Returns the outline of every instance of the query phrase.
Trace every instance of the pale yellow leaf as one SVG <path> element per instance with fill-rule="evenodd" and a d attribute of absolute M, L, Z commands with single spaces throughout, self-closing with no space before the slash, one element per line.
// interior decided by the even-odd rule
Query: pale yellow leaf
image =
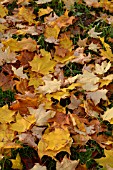
<path fill-rule="evenodd" d="M 36 164 L 33 166 L 34 167 L 29 170 L 47 170 L 46 166 L 42 166 L 38 163 L 34 163 Z"/>
<path fill-rule="evenodd" d="M 100 64 L 102 65 L 96 64 L 95 65 L 95 73 L 98 74 L 103 74 L 107 72 L 110 68 L 111 67 L 111 63 L 109 61 L 108 63 L 105 61 L 104 61 Z"/>

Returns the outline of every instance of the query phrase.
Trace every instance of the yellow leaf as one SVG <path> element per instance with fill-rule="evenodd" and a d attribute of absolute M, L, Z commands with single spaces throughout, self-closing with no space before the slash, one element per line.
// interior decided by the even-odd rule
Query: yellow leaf
<path fill-rule="evenodd" d="M 5 25 L 1 24 L 0 25 L 0 32 L 3 33 L 4 33 L 4 30 L 8 29 Z"/>
<path fill-rule="evenodd" d="M 113 168 L 113 150 L 108 150 L 104 149 L 104 152 L 106 157 L 101 158 L 99 159 L 95 159 L 96 163 L 97 162 L 105 168 L 107 168 L 104 170 L 108 170 L 107 167 L 108 166 L 112 168 Z"/>
<path fill-rule="evenodd" d="M 24 132 L 29 129 L 32 124 L 36 122 L 36 119 L 34 115 L 30 115 L 26 117 L 22 117 L 19 113 L 16 115 L 16 122 L 11 124 L 10 126 L 10 130 L 11 129 L 18 132 Z"/>
<path fill-rule="evenodd" d="M 8 13 L 7 7 L 6 9 L 3 5 L 0 4 L 0 16 L 1 18 L 5 17 Z"/>
<path fill-rule="evenodd" d="M 12 163 L 12 167 L 13 169 L 17 169 L 22 170 L 23 168 L 23 164 L 22 166 L 21 159 L 19 153 L 18 153 L 15 160 L 14 159 L 10 159 Z"/>
<path fill-rule="evenodd" d="M 63 0 L 64 3 L 67 10 L 71 10 L 74 6 L 74 2 L 75 4 L 76 0 Z"/>
<path fill-rule="evenodd" d="M 62 47 L 65 49 L 67 49 L 71 52 L 73 48 L 73 45 L 72 40 L 69 39 L 67 35 L 64 34 L 63 38 L 61 38 L 59 43 L 61 48 Z"/>
<path fill-rule="evenodd" d="M 33 11 L 28 9 L 23 6 L 20 8 L 19 9 L 18 17 L 19 15 L 21 19 L 23 19 L 29 23 L 29 25 L 31 25 L 37 21 L 33 20 L 37 17 L 33 14 Z"/>
<path fill-rule="evenodd" d="M 54 10 L 49 7 L 45 8 L 47 9 L 40 8 L 38 14 L 40 18 L 42 16 L 48 14 Z"/>
<path fill-rule="evenodd" d="M 5 124 L 0 124 L 0 142 L 4 141 L 5 142 L 11 142 L 14 138 L 14 131 L 10 130 L 8 125 L 4 123 Z"/>
<path fill-rule="evenodd" d="M 11 38 L 7 39 L 9 40 L 3 41 L 2 42 L 5 48 L 8 48 L 9 46 L 10 50 L 15 52 L 16 51 L 20 51 L 22 48 L 20 43 L 19 45 L 19 42 L 15 39 Z"/>
<path fill-rule="evenodd" d="M 0 122 L 3 123 L 11 123 L 9 122 L 14 121 L 14 118 L 13 117 L 15 113 L 16 112 L 8 109 L 8 105 L 6 105 L 1 108 L 0 109 Z"/>
<path fill-rule="evenodd" d="M 113 61 L 113 54 L 111 49 L 109 45 L 110 44 L 105 43 L 104 41 L 104 37 L 101 38 L 100 36 L 100 39 L 106 50 L 100 49 L 101 55 L 102 56 L 105 58 L 110 59 L 108 60 Z"/>
<path fill-rule="evenodd" d="M 72 137 L 71 139 L 70 134 L 67 128 L 62 129 L 58 128 L 55 129 L 55 130 L 46 134 L 44 134 L 38 144 L 38 151 L 40 158 L 44 155 L 46 155 L 50 156 L 54 158 L 54 156 L 61 151 L 68 151 L 66 152 L 70 153 L 70 147 L 72 143 Z"/>
<path fill-rule="evenodd" d="M 44 37 L 45 36 L 47 38 L 53 37 L 53 38 L 57 39 L 60 31 L 60 28 L 56 25 L 53 27 L 47 26 L 45 29 Z"/>
<path fill-rule="evenodd" d="M 32 71 L 34 71 L 40 73 L 44 75 L 50 73 L 48 72 L 53 72 L 54 71 L 54 67 L 56 64 L 56 62 L 51 60 L 51 54 L 43 49 L 41 49 L 41 53 L 43 57 L 40 58 L 39 56 L 35 55 L 34 59 L 30 62 L 29 61 L 31 68 L 32 66 Z"/>

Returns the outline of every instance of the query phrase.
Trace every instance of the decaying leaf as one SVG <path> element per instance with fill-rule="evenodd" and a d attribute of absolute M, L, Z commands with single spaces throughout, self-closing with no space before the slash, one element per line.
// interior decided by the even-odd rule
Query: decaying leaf
<path fill-rule="evenodd" d="M 42 166 L 38 163 L 34 163 L 36 164 L 33 166 L 34 167 L 29 170 L 46 170 L 48 169 L 44 166 Z"/>

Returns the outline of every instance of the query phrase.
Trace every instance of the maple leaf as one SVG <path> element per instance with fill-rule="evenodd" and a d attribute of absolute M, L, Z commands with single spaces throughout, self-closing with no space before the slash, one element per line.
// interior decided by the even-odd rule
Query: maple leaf
<path fill-rule="evenodd" d="M 97 159 L 95 159 L 96 162 L 103 166 L 105 170 L 108 170 L 108 168 L 106 167 L 110 166 L 108 167 L 113 168 L 113 161 L 112 160 L 113 150 L 108 150 L 104 149 L 105 157 Z"/>
<path fill-rule="evenodd" d="M 87 0 L 84 0 L 88 6 L 92 6 L 98 8 L 100 5 L 98 1 L 99 0 L 89 0 L 91 1 Z"/>
<path fill-rule="evenodd" d="M 33 166 L 34 167 L 29 170 L 46 170 L 48 169 L 44 166 L 42 166 L 38 163 L 34 163 L 36 164 Z"/>
<path fill-rule="evenodd" d="M 99 32 L 95 32 L 95 27 L 91 29 L 88 31 L 89 36 L 95 38 L 99 38 L 99 36 L 97 35 L 99 35 L 103 32 L 97 33 Z"/>
<path fill-rule="evenodd" d="M 21 50 L 25 50 L 32 51 L 30 52 L 36 51 L 37 45 L 36 41 L 31 38 L 25 39 L 27 38 L 23 38 L 22 40 L 18 42 L 18 43 L 21 48 Z"/>
<path fill-rule="evenodd" d="M 100 101 L 100 99 L 107 100 L 108 100 L 107 95 L 106 97 L 106 93 L 109 91 L 105 89 L 100 89 L 102 90 L 98 90 L 93 92 L 87 92 L 86 98 L 88 99 L 92 99 L 96 106 Z"/>
<path fill-rule="evenodd" d="M 68 151 L 66 152 L 70 153 L 70 147 L 72 143 L 72 138 L 70 137 L 70 133 L 69 133 L 67 128 L 66 127 L 62 129 L 58 128 L 55 128 L 55 130 L 46 134 L 47 133 L 43 134 L 43 135 L 41 139 L 38 144 L 38 152 L 41 159 L 43 155 L 47 155 L 53 157 L 51 158 L 55 159 L 54 156 L 61 151 Z"/>
<path fill-rule="evenodd" d="M 15 131 L 11 130 L 9 125 L 5 123 L 1 123 L 3 124 L 0 124 L 0 130 L 1 128 L 0 133 L 0 142 L 4 142 L 5 145 L 7 142 L 11 142 L 14 138 L 15 137 L 14 132 Z"/>
<path fill-rule="evenodd" d="M 11 124 L 10 126 L 10 130 L 11 129 L 18 132 L 24 132 L 29 129 L 32 124 L 36 122 L 36 120 L 34 116 L 35 115 L 30 115 L 26 117 L 22 117 L 19 113 L 16 115 L 16 122 Z"/>
<path fill-rule="evenodd" d="M 20 8 L 19 9 L 18 17 L 21 19 L 23 19 L 29 23 L 29 25 L 31 25 L 37 21 L 33 20 L 36 18 L 35 14 L 33 14 L 33 11 L 26 8 L 24 7 L 26 6 L 23 6 Z"/>
<path fill-rule="evenodd" d="M 21 141 L 23 143 L 28 145 L 32 147 L 36 147 L 37 145 L 35 142 L 35 137 L 31 134 L 29 132 L 27 133 L 22 133 L 19 135 L 16 136 L 19 137 L 19 141 Z"/>
<path fill-rule="evenodd" d="M 25 79 L 25 78 L 28 79 L 27 75 L 25 74 L 23 74 L 23 66 L 22 66 L 17 69 L 16 68 L 12 66 L 12 69 L 15 75 L 18 77 Z"/>
<path fill-rule="evenodd" d="M 17 60 L 16 55 L 15 53 L 11 52 L 10 51 L 9 47 L 7 48 L 3 51 L 4 50 L 0 49 L 0 66 L 1 66 L 5 63 L 13 63 Z"/>
<path fill-rule="evenodd" d="M 51 0 L 39 0 L 35 2 L 38 4 L 43 4 L 53 1 Z"/>
<path fill-rule="evenodd" d="M 78 75 L 78 79 L 77 82 L 81 83 L 82 88 L 87 91 L 93 91 L 98 89 L 98 84 L 97 83 L 99 82 L 99 78 L 93 73 L 91 73 L 86 70 L 84 70 L 83 75 Z"/>
<path fill-rule="evenodd" d="M 10 38 L 9 39 L 2 41 L 2 43 L 6 49 L 7 48 L 9 47 L 10 50 L 14 52 L 17 51 L 17 52 L 21 50 L 22 48 L 20 43 L 19 45 L 19 43 L 16 39 Z"/>
<path fill-rule="evenodd" d="M 14 117 L 13 117 L 15 113 L 16 112 L 8 109 L 8 105 L 4 105 L 1 109 L 0 107 L 0 122 L 3 123 L 9 123 L 13 121 L 14 121 Z"/>
<path fill-rule="evenodd" d="M 1 18 L 5 17 L 8 13 L 8 11 L 6 7 L 4 7 L 1 3 L 0 6 L 0 18 Z"/>
<path fill-rule="evenodd" d="M 101 47 L 98 47 L 98 45 L 93 43 L 93 42 L 89 45 L 88 49 L 90 50 L 94 50 L 93 51 L 97 52 L 97 50 Z"/>
<path fill-rule="evenodd" d="M 29 107 L 28 109 L 29 109 L 30 114 L 34 115 L 34 116 L 36 119 L 36 123 L 34 123 L 38 126 L 43 126 L 47 124 L 48 119 L 54 117 L 55 113 L 56 112 L 51 110 L 47 111 L 44 109 L 44 104 L 40 104 L 38 109 L 34 109 Z"/>
<path fill-rule="evenodd" d="M 38 138 L 39 139 L 41 139 L 43 131 L 44 131 L 46 127 L 41 127 L 33 126 L 32 130 L 31 128 L 32 135 Z"/>
<path fill-rule="evenodd" d="M 39 56 L 35 55 L 34 59 L 30 62 L 29 61 L 31 68 L 32 66 L 32 71 L 38 72 L 45 75 L 46 74 L 50 73 L 48 72 L 53 72 L 54 70 L 54 68 L 56 64 L 56 62 L 51 60 L 51 54 L 43 49 L 40 50 L 43 57 L 40 58 Z"/>
<path fill-rule="evenodd" d="M 23 168 L 23 164 L 22 166 L 21 159 L 19 154 L 18 152 L 15 160 L 14 159 L 10 159 L 10 160 L 12 163 L 12 167 L 13 169 L 17 169 L 22 170 Z"/>
<path fill-rule="evenodd" d="M 71 160 L 66 157 L 68 156 L 64 156 L 63 160 L 61 162 L 57 161 L 56 166 L 56 170 L 75 170 L 75 169 L 77 166 L 79 162 L 79 160 Z"/>
<path fill-rule="evenodd" d="M 107 109 L 107 111 L 105 111 L 103 115 L 100 116 L 104 119 L 102 120 L 106 120 L 109 121 L 112 125 L 113 123 L 113 113 L 112 115 L 113 111 L 113 106 L 111 109 Z"/>
<path fill-rule="evenodd" d="M 102 65 L 96 64 L 95 65 L 95 71 L 93 71 L 97 74 L 103 74 L 107 72 L 110 68 L 111 67 L 111 63 L 109 61 L 107 64 L 107 61 L 104 61 L 100 64 Z"/>
<path fill-rule="evenodd" d="M 71 10 L 73 8 L 74 4 L 76 1 L 77 0 L 69 0 L 71 1 L 67 0 L 63 0 L 64 4 L 65 4 L 65 8 L 68 10 Z"/>
<path fill-rule="evenodd" d="M 113 56 L 112 51 L 109 45 L 110 44 L 105 43 L 104 41 L 104 37 L 100 38 L 100 39 L 106 50 L 100 49 L 101 55 L 102 56 L 105 58 L 110 59 L 108 60 L 113 61 Z"/>
<path fill-rule="evenodd" d="M 39 87 L 38 86 L 37 91 L 43 94 L 56 92 L 56 91 L 60 90 L 61 83 L 60 79 L 59 81 L 56 79 L 51 80 L 42 78 L 44 80 L 45 84 L 46 85 L 40 86 Z"/>
<path fill-rule="evenodd" d="M 81 103 L 82 102 L 78 99 L 77 98 L 74 94 L 72 94 L 70 99 L 71 101 L 71 102 L 67 107 L 70 109 L 74 110 L 75 108 L 79 108 L 78 107 Z"/>
<path fill-rule="evenodd" d="M 44 15 L 48 14 L 54 10 L 49 7 L 45 8 L 47 9 L 41 8 L 39 9 L 38 16 L 40 17 Z"/>
<path fill-rule="evenodd" d="M 81 39 L 79 36 L 79 39 L 77 43 L 78 46 L 81 47 L 86 47 L 87 46 L 86 42 L 87 44 L 87 40 L 88 38 Z"/>
<path fill-rule="evenodd" d="M 5 25 L 1 24 L 0 25 L 0 32 L 3 33 L 4 33 L 5 30 L 8 29 Z"/>
<path fill-rule="evenodd" d="M 45 30 L 44 35 L 46 39 L 44 40 L 48 41 L 46 42 L 51 41 L 49 40 L 53 38 L 54 40 L 55 41 L 58 37 L 60 30 L 60 29 L 56 24 L 54 27 L 48 26 L 46 26 Z"/>

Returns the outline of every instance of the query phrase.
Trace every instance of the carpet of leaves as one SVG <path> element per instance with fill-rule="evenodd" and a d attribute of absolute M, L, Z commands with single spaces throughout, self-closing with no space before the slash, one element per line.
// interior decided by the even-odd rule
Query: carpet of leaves
<path fill-rule="evenodd" d="M 58 0 L 0 0 L 0 165 L 2 170 L 55 170 L 109 170 L 113 169 L 113 162 L 112 158 L 113 152 L 113 52 L 113 0 Z"/>

